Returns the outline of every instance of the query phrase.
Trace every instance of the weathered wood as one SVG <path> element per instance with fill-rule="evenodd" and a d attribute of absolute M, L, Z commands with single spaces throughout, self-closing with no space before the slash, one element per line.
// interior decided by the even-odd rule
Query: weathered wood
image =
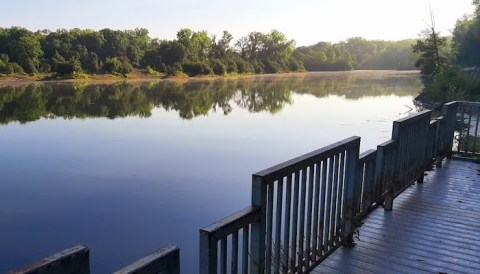
<path fill-rule="evenodd" d="M 249 256 L 250 244 L 249 246 L 250 240 L 250 229 L 248 225 L 242 229 L 243 244 L 242 249 L 242 274 L 247 274 L 249 269 Z"/>
<path fill-rule="evenodd" d="M 281 240 L 281 236 L 282 214 L 277 214 L 276 217 L 275 230 L 274 259 L 275 259 L 273 263 L 274 265 L 274 273 L 279 273 L 280 271 L 281 259 L 281 246 L 282 248 Z M 282 212 L 283 196 L 283 180 L 279 180 L 278 182 L 277 189 L 277 195 L 276 212 Z"/>
<path fill-rule="evenodd" d="M 237 265 L 238 259 L 238 252 L 233 250 L 238 250 L 238 233 L 241 229 L 243 232 L 242 252 L 242 270 L 245 271 L 245 267 L 248 267 L 247 259 L 249 258 L 248 253 L 250 245 L 249 244 L 249 226 L 260 222 L 261 214 L 261 209 L 255 206 L 250 206 L 200 230 L 200 248 L 199 252 L 200 256 L 200 266 L 199 264 L 200 273 L 207 274 L 217 273 L 218 269 L 217 269 L 219 262 L 220 262 L 220 271 L 222 272 L 227 271 L 227 260 L 228 262 L 227 253 L 227 237 L 232 234 L 232 250 L 230 259 L 232 267 Z M 220 253 L 218 249 L 218 244 L 219 240 L 221 244 Z M 219 254 L 220 256 L 220 261 L 218 259 Z"/>
<path fill-rule="evenodd" d="M 263 177 L 256 175 L 252 175 L 252 205 L 258 207 L 260 210 L 260 219 L 258 222 L 254 222 L 251 227 L 251 237 L 250 252 L 251 256 L 250 267 L 250 273 L 256 273 L 263 274 L 265 270 L 265 264 L 266 242 L 266 229 L 267 207 L 267 190 L 268 186 L 267 183 Z"/>
<path fill-rule="evenodd" d="M 90 273 L 89 256 L 89 250 L 86 246 L 78 245 L 73 247 L 69 248 L 40 260 L 32 264 L 17 270 L 10 272 L 10 274 L 35 274 L 39 273 L 54 274 L 86 274 Z"/>
<path fill-rule="evenodd" d="M 343 238 L 343 242 L 345 246 L 350 246 L 353 241 L 353 231 L 355 223 L 355 215 L 354 210 L 355 206 L 354 202 L 355 200 L 354 195 L 356 187 L 356 184 L 358 184 L 357 176 L 357 172 L 359 155 L 359 146 L 351 148 L 347 152 L 347 168 L 345 176 L 345 196 L 343 205 L 344 211 Z"/>
<path fill-rule="evenodd" d="M 170 246 L 160 250 L 141 259 L 113 273 L 116 274 L 153 274 L 157 273 L 174 274 L 180 274 L 180 249 L 175 246 Z"/>
<path fill-rule="evenodd" d="M 237 274 L 238 272 L 238 243 L 239 233 L 240 232 L 236 231 L 232 234 L 232 245 L 231 252 L 232 256 L 231 263 L 231 273 L 233 274 Z"/>
<path fill-rule="evenodd" d="M 297 170 L 301 169 L 306 166 L 309 166 L 325 158 L 328 158 L 343 151 L 347 150 L 356 146 L 360 139 L 361 138 L 357 136 L 353 136 L 340 141 L 311 152 L 301 156 L 285 162 L 274 166 L 256 173 L 253 175 L 264 177 L 266 181 L 271 181 L 276 180 L 279 178 L 284 177 L 295 172 Z"/>
<path fill-rule="evenodd" d="M 425 154 L 427 146 L 428 134 L 430 125 L 431 111 L 426 110 L 417 114 L 400 119 L 393 122 L 392 139 L 398 141 L 398 151 L 396 171 L 397 180 L 394 181 L 393 194 L 395 196 L 402 192 L 407 187 L 416 180 L 422 181 L 424 171 L 427 166 Z M 392 197 L 388 197 L 389 202 Z M 389 196 L 392 194 L 390 191 Z"/>
<path fill-rule="evenodd" d="M 312 224 L 313 198 L 314 194 L 313 193 L 315 184 L 314 179 L 315 165 L 309 166 L 309 170 L 308 175 L 309 173 L 308 182 L 308 198 L 307 202 L 306 225 L 306 241 L 305 253 L 307 254 L 308 258 L 306 261 L 306 267 L 309 267 L 310 265 L 311 260 L 314 261 L 316 260 L 310 255 L 312 250 L 311 243 L 312 245 Z"/>
<path fill-rule="evenodd" d="M 200 230 L 200 237 L 199 260 L 199 264 L 200 274 L 217 274 L 217 263 L 218 251 L 217 240 L 212 233 L 204 230 Z"/>
<path fill-rule="evenodd" d="M 376 164 L 377 150 L 371 149 L 359 155 L 359 167 L 357 171 L 358 180 L 362 183 L 362 187 L 360 189 L 360 193 L 355 194 L 359 200 L 356 207 L 356 212 L 355 212 L 357 219 L 363 218 L 378 201 L 374 198 L 375 196 L 375 172 Z"/>
<path fill-rule="evenodd" d="M 375 170 L 376 192 L 376 198 L 377 202 L 380 202 L 384 195 L 385 205 L 385 210 L 391 211 L 393 206 L 394 190 L 394 181 L 398 179 L 396 175 L 398 145 L 398 141 L 394 140 L 390 140 L 381 144 L 377 146 L 376 166 Z"/>
<path fill-rule="evenodd" d="M 260 215 L 261 213 L 259 208 L 255 206 L 249 206 L 245 208 L 210 225 L 200 230 L 212 234 L 217 240 L 229 235 L 235 231 L 237 231 L 242 228 L 246 225 L 260 220 Z"/>
<path fill-rule="evenodd" d="M 284 246 L 283 250 L 284 254 L 283 259 L 283 265 L 285 269 L 289 269 L 290 263 L 290 248 L 291 244 L 290 237 L 290 225 L 291 227 L 290 219 L 292 204 L 291 198 L 292 194 L 292 175 L 288 176 L 287 175 L 286 188 L 285 210 L 284 231 L 284 240 L 283 242 Z"/>
<path fill-rule="evenodd" d="M 316 268 L 312 273 L 431 273 L 480 273 L 480 246 L 477 241 L 480 236 L 480 178 L 477 174 L 478 164 L 450 159 L 443 168 L 429 172 L 425 179 L 425 183 L 415 185 L 407 189 L 394 200 L 395 206 L 395 211 L 389 212 L 377 209 L 372 212 L 359 229 L 359 239 L 353 248 L 339 248 Z"/>
<path fill-rule="evenodd" d="M 294 178 L 293 203 L 292 212 L 293 210 L 292 218 L 291 227 L 292 225 L 291 240 L 292 238 L 291 244 L 290 259 L 290 263 L 291 268 L 295 268 L 296 267 L 297 253 L 297 244 L 298 240 L 297 236 L 298 230 L 298 211 L 300 182 L 300 173 L 299 171 L 294 174 Z"/>

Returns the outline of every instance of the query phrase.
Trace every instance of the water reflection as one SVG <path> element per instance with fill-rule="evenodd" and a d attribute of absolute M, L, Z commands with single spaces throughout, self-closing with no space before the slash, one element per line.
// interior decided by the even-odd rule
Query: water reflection
<path fill-rule="evenodd" d="M 175 244 L 182 248 L 182 272 L 198 274 L 198 229 L 243 208 L 250 203 L 251 174 L 260 170 L 352 135 L 361 135 L 363 151 L 390 139 L 392 121 L 404 116 L 415 95 L 421 90 L 418 76 L 409 74 L 322 73 L 293 75 L 186 81 L 165 81 L 145 83 L 119 83 L 112 85 L 61 84 L 53 83 L 0 88 L 0 122 L 9 126 L 0 126 L 0 175 L 0 274 L 67 247 L 81 243 L 91 248 L 92 273 L 109 273 L 163 246 Z M 112 119 L 89 119 L 105 116 Z"/>
<path fill-rule="evenodd" d="M 70 84 L 50 83 L 0 87 L 0 123 L 5 124 L 12 122 L 26 123 L 43 118 L 54 118 L 61 117 L 67 119 L 75 118 L 106 117 L 111 119 L 130 116 L 149 117 L 154 108 L 162 108 L 168 111 L 176 111 L 182 119 L 192 119 L 198 116 L 207 115 L 211 111 L 220 111 L 227 116 L 236 106 L 251 112 L 268 112 L 274 114 L 280 111 L 287 105 L 292 104 L 292 94 L 310 94 L 320 98 L 332 95 L 342 96 L 353 101 L 365 97 L 386 95 L 409 96 L 418 92 L 420 85 L 418 78 L 399 73 L 378 77 L 363 77 L 361 73 L 336 73 L 334 74 L 308 74 L 277 76 L 256 76 L 240 78 L 175 81 L 165 81 L 145 83 L 131 83 L 125 82 L 113 84 Z"/>

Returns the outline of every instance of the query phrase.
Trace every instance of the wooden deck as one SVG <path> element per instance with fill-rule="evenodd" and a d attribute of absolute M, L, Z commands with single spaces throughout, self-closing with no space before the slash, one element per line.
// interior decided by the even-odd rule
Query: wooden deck
<path fill-rule="evenodd" d="M 355 240 L 356 246 L 352 248 L 340 247 L 317 267 L 312 273 L 471 273 L 480 273 L 480 186 L 479 164 L 457 160 L 447 160 L 444 166 L 428 173 L 423 184 L 415 184 L 400 195 L 394 200 L 393 211 L 388 212 L 381 208 L 374 210 L 367 218 L 363 220 L 364 224 L 359 229 L 359 235 Z"/>

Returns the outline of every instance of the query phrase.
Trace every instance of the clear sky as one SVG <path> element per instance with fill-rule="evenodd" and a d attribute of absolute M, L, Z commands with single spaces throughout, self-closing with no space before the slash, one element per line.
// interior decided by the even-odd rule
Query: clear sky
<path fill-rule="evenodd" d="M 310 45 L 320 41 L 338 42 L 348 38 L 358 36 L 370 39 L 397 40 L 408 38 L 417 38 L 421 30 L 427 27 L 430 20 L 429 4 L 434 11 L 437 29 L 444 35 L 448 35 L 453 28 L 457 19 L 474 11 L 470 0 L 255 0 L 234 1 L 230 0 L 207 0 L 201 1 L 185 0 L 58 0 L 1 0 L 0 27 L 22 26 L 31 30 L 44 29 L 55 30 L 59 28 L 88 28 L 98 30 L 104 28 L 120 29 L 147 28 L 152 38 L 173 39 L 180 28 L 190 28 L 196 31 L 206 30 L 210 34 L 220 35 L 224 29 L 230 31 L 236 40 L 252 31 L 268 32 L 273 29 L 279 30 L 290 39 L 294 39 L 298 46 Z"/>

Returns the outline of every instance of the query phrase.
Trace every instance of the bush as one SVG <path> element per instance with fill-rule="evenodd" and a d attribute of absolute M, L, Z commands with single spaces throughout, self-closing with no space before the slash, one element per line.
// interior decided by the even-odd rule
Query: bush
<path fill-rule="evenodd" d="M 150 75 L 157 75 L 157 73 L 152 67 L 148 66 L 146 68 L 146 73 Z"/>
<path fill-rule="evenodd" d="M 267 59 L 264 64 L 263 69 L 264 72 L 271 73 L 276 73 L 284 71 L 284 69 L 281 63 L 278 62 L 273 60 Z"/>
<path fill-rule="evenodd" d="M 12 74 L 14 71 L 12 65 L 10 63 L 0 60 L 0 73 L 3 74 Z"/>
<path fill-rule="evenodd" d="M 296 59 L 293 58 L 289 60 L 289 62 L 288 67 L 289 71 L 296 72 L 301 72 L 305 71 L 305 68 L 301 62 Z"/>
<path fill-rule="evenodd" d="M 183 74 L 183 68 L 181 63 L 177 62 L 176 62 L 171 66 L 166 66 L 166 73 L 169 75 L 176 75 Z"/>
<path fill-rule="evenodd" d="M 254 70 L 252 64 L 251 64 L 247 61 L 243 59 L 238 59 L 236 63 L 237 68 L 239 73 L 252 73 Z"/>
<path fill-rule="evenodd" d="M 79 61 L 76 59 L 72 59 L 70 60 L 56 63 L 55 67 L 55 71 L 59 76 L 63 76 L 72 75 L 75 73 L 79 73 L 82 72 L 82 68 Z"/>
<path fill-rule="evenodd" d="M 225 75 L 227 72 L 226 66 L 219 60 L 213 60 L 211 63 L 211 68 L 214 74 L 219 75 Z"/>
<path fill-rule="evenodd" d="M 254 72 L 258 74 L 262 74 L 264 71 L 264 67 L 262 63 L 260 62 L 255 61 L 252 63 L 253 71 Z"/>
<path fill-rule="evenodd" d="M 228 61 L 227 59 L 227 66 L 226 64 L 227 73 L 232 74 L 237 73 L 238 71 L 237 63 L 234 61 L 229 59 Z"/>
<path fill-rule="evenodd" d="M 11 65 L 11 66 L 13 70 L 13 73 L 20 73 L 22 74 L 26 72 L 23 69 L 18 63 L 14 62 L 9 64 Z"/>
<path fill-rule="evenodd" d="M 103 65 L 103 67 L 106 72 L 114 74 L 114 73 L 118 73 L 123 75 L 124 76 L 133 70 L 133 66 L 131 65 L 129 61 L 124 59 L 122 60 L 116 57 L 112 57 L 114 58 L 107 58 Z"/>
<path fill-rule="evenodd" d="M 43 60 L 40 64 L 39 71 L 43 73 L 49 73 L 51 70 L 51 65 L 45 60 Z"/>
<path fill-rule="evenodd" d="M 211 68 L 207 64 L 199 62 L 191 62 L 183 64 L 183 72 L 184 72 L 189 76 L 194 77 L 192 76 L 204 75 L 208 75 L 213 73 Z"/>
<path fill-rule="evenodd" d="M 121 65 L 121 63 L 119 59 L 115 57 L 111 58 L 107 58 L 104 63 L 103 65 L 103 69 L 107 72 L 109 73 L 113 73 L 118 71 Z"/>

